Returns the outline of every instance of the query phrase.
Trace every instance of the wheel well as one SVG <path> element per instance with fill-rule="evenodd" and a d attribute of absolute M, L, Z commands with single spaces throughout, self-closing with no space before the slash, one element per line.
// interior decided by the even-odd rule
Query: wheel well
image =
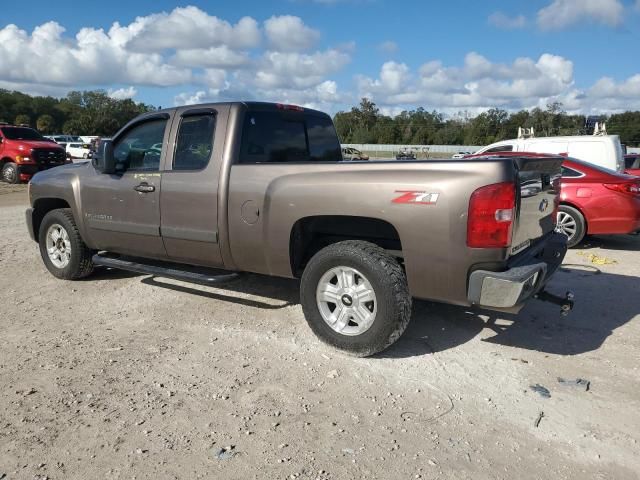
<path fill-rule="evenodd" d="M 0 159 L 0 165 L 3 165 L 4 163 L 13 162 L 13 160 L 12 159 L 8 157 L 3 157 L 5 158 Z"/>
<path fill-rule="evenodd" d="M 584 220 L 585 226 L 585 234 L 587 234 L 588 230 L 588 221 L 586 216 L 583 210 L 572 202 L 562 201 L 560 203 L 561 206 L 564 205 L 571 207 L 577 210 L 582 216 Z"/>
<path fill-rule="evenodd" d="M 306 265 L 313 255 L 323 248 L 331 244 L 346 240 L 365 240 L 392 251 L 399 256 L 402 249 L 399 234 L 393 225 L 386 221 L 374 218 L 354 216 L 315 216 L 302 218 L 294 224 L 290 236 L 290 257 L 292 273 L 296 276 L 300 276 Z"/>
<path fill-rule="evenodd" d="M 69 204 L 64 200 L 55 198 L 43 198 L 35 201 L 33 209 L 33 214 L 32 218 L 33 224 L 33 231 L 36 238 L 38 238 L 40 226 L 45 215 L 50 211 L 63 208 L 70 208 Z"/>

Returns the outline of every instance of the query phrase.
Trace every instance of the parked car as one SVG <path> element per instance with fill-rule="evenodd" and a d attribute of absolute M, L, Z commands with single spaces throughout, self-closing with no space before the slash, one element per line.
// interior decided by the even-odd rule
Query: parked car
<path fill-rule="evenodd" d="M 87 159 L 91 157 L 91 150 L 89 144 L 79 143 L 68 143 L 66 146 L 66 151 L 68 155 L 72 158 L 80 158 Z"/>
<path fill-rule="evenodd" d="M 557 231 L 567 235 L 569 248 L 578 245 L 586 235 L 606 235 L 635 233 L 640 231 L 640 178 L 625 174 L 621 174 L 577 159 L 568 158 L 563 161 L 560 202 L 557 215 Z M 498 152 L 493 155 L 503 158 L 520 157 L 525 154 L 532 158 L 549 158 L 549 154 L 509 152 Z M 537 182 L 533 181 L 529 186 L 535 192 Z M 485 153 L 467 158 L 486 158 Z M 523 188 L 523 194 L 527 194 Z"/>
<path fill-rule="evenodd" d="M 415 160 L 417 157 L 415 152 L 412 148 L 404 147 L 400 149 L 400 150 L 396 155 L 396 160 Z"/>
<path fill-rule="evenodd" d="M 520 152 L 532 152 L 554 154 L 579 159 L 597 166 L 620 172 L 624 171 L 624 160 L 620 140 L 617 135 L 542 137 L 521 138 L 497 142 L 478 150 L 475 154 L 485 154 L 509 151 Z"/>
<path fill-rule="evenodd" d="M 369 160 L 369 156 L 354 148 L 350 147 L 343 147 L 342 150 L 343 159 L 346 161 L 365 161 Z"/>
<path fill-rule="evenodd" d="M 73 137 L 69 135 L 51 135 L 44 137 L 51 140 L 66 149 L 67 144 L 75 141 Z"/>
<path fill-rule="evenodd" d="M 65 152 L 63 148 L 47 140 L 37 131 L 28 127 L 23 127 L 6 124 L 0 124 L 0 168 L 3 182 L 18 183 L 22 181 L 28 181 L 36 172 L 65 164 Z"/>
<path fill-rule="evenodd" d="M 629 154 L 625 156 L 625 173 L 636 176 L 640 176 L 640 154 Z"/>
<path fill-rule="evenodd" d="M 329 115 L 297 106 L 248 102 L 235 102 L 173 108 L 146 113 L 129 122 L 110 140 L 103 139 L 93 161 L 38 173 L 31 181 L 27 226 L 32 239 L 39 243 L 41 257 L 47 269 L 58 278 L 73 280 L 88 276 L 96 265 L 215 285 L 234 279 L 238 274 L 213 272 L 203 267 L 300 279 L 300 302 L 309 326 L 323 342 L 350 353 L 364 357 L 385 349 L 399 338 L 410 320 L 412 297 L 516 313 L 532 296 L 543 295 L 544 286 L 561 263 L 566 251 L 566 236 L 554 232 L 555 216 L 552 206 L 559 198 L 560 157 L 531 158 L 388 162 L 343 162 L 339 141 Z M 524 196 L 517 192 L 532 177 L 546 179 L 535 192 Z M 559 299 L 564 311 L 571 308 L 570 298 Z"/>

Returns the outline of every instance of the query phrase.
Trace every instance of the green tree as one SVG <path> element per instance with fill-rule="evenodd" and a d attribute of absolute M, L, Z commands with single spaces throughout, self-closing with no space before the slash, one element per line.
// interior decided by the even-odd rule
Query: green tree
<path fill-rule="evenodd" d="M 15 121 L 13 122 L 17 125 L 22 125 L 22 124 L 26 125 L 30 125 L 31 124 L 31 120 L 29 116 L 29 115 L 24 114 L 20 114 L 15 117 Z"/>
<path fill-rule="evenodd" d="M 49 114 L 44 114 L 37 118 L 36 124 L 36 128 L 41 132 L 47 134 L 54 133 L 55 129 L 55 121 L 53 117 Z"/>

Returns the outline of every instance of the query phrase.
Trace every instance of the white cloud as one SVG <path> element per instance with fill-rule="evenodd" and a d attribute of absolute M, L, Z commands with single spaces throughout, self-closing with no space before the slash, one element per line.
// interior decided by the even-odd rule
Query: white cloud
<path fill-rule="evenodd" d="M 350 60 L 349 54 L 331 49 L 326 51 L 307 54 L 288 52 L 277 52 L 269 51 L 265 53 L 255 73 L 255 84 L 260 88 L 290 88 L 299 89 L 312 87 L 321 83 L 329 75 L 341 70 Z M 254 75 L 253 71 L 248 75 Z"/>
<path fill-rule="evenodd" d="M 229 68 L 240 67 L 249 63 L 249 58 L 246 52 L 233 50 L 226 45 L 222 45 L 205 49 L 190 49 L 178 50 L 170 60 L 172 64 L 180 66 L 193 67 L 210 67 Z"/>
<path fill-rule="evenodd" d="M 258 22 L 250 17 L 243 17 L 235 25 L 211 15 L 194 6 L 175 8 L 172 12 L 155 14 L 144 17 L 137 17 L 135 21 L 123 28 L 116 22 L 109 31 L 109 35 L 127 45 L 129 50 L 143 52 L 157 52 L 169 49 L 194 48 L 207 48 L 212 46 L 221 45 L 239 49 L 257 47 L 260 43 L 260 32 Z"/>
<path fill-rule="evenodd" d="M 265 21 L 264 27 L 267 39 L 272 49 L 280 51 L 303 51 L 312 48 L 316 43 L 320 36 L 319 32 L 305 25 L 299 17 L 288 15 L 282 16 L 273 16 Z"/>
<path fill-rule="evenodd" d="M 573 85 L 573 65 L 571 61 L 558 56 L 543 54 L 537 61 L 527 58 L 518 58 L 511 65 L 493 63 L 481 55 L 471 51 L 465 58 L 463 67 L 447 67 L 438 61 L 431 61 L 421 66 L 416 75 L 413 75 L 407 65 L 390 62 L 383 64 L 378 79 L 363 77 L 358 78 L 359 95 L 369 96 L 382 105 L 423 105 L 434 108 L 455 109 L 474 107 L 487 108 L 498 106 L 506 108 L 519 108 L 536 104 L 540 98 L 549 98 L 567 92 Z"/>
<path fill-rule="evenodd" d="M 525 27 L 527 23 L 526 19 L 524 15 L 518 15 L 511 17 L 500 11 L 498 11 L 491 14 L 488 18 L 488 23 L 498 28 L 507 30 L 516 29 L 520 29 Z"/>
<path fill-rule="evenodd" d="M 108 96 L 114 99 L 119 100 L 131 99 L 137 95 L 137 90 L 134 86 L 130 86 L 126 88 L 112 89 L 107 90 Z"/>
<path fill-rule="evenodd" d="M 586 21 L 603 24 L 611 27 L 615 27 L 622 24 L 624 16 L 624 7 L 620 0 L 554 0 L 551 4 L 538 11 L 537 18 L 537 22 L 539 27 L 544 30 L 558 30 L 576 24 L 582 23 Z"/>
<path fill-rule="evenodd" d="M 397 53 L 398 49 L 398 46 L 396 42 L 392 41 L 384 41 L 378 45 L 378 49 L 381 53 L 386 54 L 393 54 Z"/>

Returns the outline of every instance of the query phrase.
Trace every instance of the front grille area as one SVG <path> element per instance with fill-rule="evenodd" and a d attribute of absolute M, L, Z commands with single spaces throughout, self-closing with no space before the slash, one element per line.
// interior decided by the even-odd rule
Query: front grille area
<path fill-rule="evenodd" d="M 31 156 L 37 163 L 41 168 L 48 168 L 64 164 L 66 155 L 64 150 L 55 148 L 36 148 L 32 150 Z"/>

